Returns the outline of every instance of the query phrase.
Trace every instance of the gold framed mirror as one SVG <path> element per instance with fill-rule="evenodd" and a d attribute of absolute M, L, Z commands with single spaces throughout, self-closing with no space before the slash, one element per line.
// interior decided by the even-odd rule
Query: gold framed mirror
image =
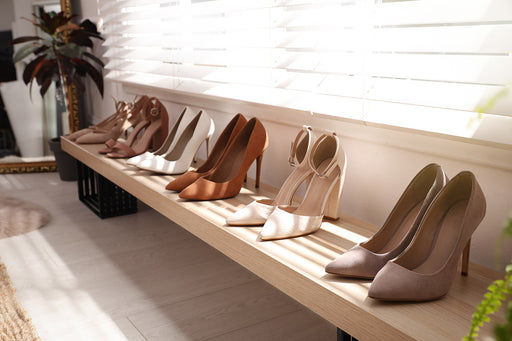
<path fill-rule="evenodd" d="M 52 134 L 44 132 L 41 139 L 37 143 L 42 144 L 43 154 L 41 157 L 23 157 L 21 151 L 23 148 L 16 146 L 19 156 L 9 156 L 4 158 L 3 162 L 0 161 L 0 174 L 36 172 L 51 172 L 57 170 L 55 160 L 50 154 L 47 144 Z M 37 7 L 43 7 L 52 6 L 58 10 L 60 5 L 60 10 L 71 16 L 72 12 L 71 0 L 36 0 L 20 2 L 16 0 L 7 0 L 12 1 L 12 5 L 6 4 L 8 10 L 10 9 L 13 14 L 12 18 L 13 28 L 12 36 L 20 36 L 24 33 L 16 24 L 17 17 L 30 17 Z M 70 104 L 68 107 L 69 115 L 69 131 L 75 131 L 79 129 L 79 105 L 77 89 L 72 88 L 67 99 Z M 42 125 L 47 125 L 47 114 L 48 108 L 43 107 L 41 115 L 43 116 Z M 23 139 L 27 139 L 27 134 L 24 129 L 22 133 L 17 134 Z M 24 123 L 22 119 L 21 125 L 34 120 L 27 119 Z M 34 92 L 33 99 L 36 93 L 39 97 L 39 92 Z M 7 86 L 4 86 L 2 90 L 6 90 Z M 15 128 L 10 131 L 14 134 Z M 51 109 L 55 106 L 50 105 Z M 4 107 L 7 108 L 7 102 Z M 18 137 L 15 142 L 18 143 Z M 7 29 L 4 26 L 3 30 Z"/>

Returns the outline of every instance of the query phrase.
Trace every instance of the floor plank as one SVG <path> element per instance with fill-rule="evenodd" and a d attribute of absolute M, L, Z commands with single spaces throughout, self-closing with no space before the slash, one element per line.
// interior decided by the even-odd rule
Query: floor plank
<path fill-rule="evenodd" d="M 51 213 L 52 219 L 45 228 L 20 236 L 0 240 L 0 257 L 7 267 L 21 303 L 32 318 L 42 340 L 136 340 L 273 340 L 335 340 L 335 327 L 320 318 L 234 262 L 150 208 L 139 203 L 139 213 L 101 220 L 78 200 L 76 182 L 61 182 L 55 172 L 34 174 L 9 174 L 0 176 L 0 193 L 20 198 L 41 205 Z"/>

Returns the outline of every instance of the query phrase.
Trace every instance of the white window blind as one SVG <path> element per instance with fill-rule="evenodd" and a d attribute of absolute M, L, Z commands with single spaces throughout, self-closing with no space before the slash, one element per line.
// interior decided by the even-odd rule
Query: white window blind
<path fill-rule="evenodd" d="M 508 0 L 321 0 L 315 1 L 291 0 L 99 0 L 107 51 L 107 78 L 115 81 L 150 85 L 172 90 L 259 103 L 379 123 L 471 137 L 479 127 L 469 125 L 475 117 L 474 108 L 512 82 L 512 1 Z M 492 108 L 490 116 L 512 116 L 512 100 L 503 99 Z"/>

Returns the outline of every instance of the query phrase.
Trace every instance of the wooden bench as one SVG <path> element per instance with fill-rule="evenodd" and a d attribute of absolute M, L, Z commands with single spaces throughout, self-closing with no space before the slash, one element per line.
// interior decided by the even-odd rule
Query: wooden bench
<path fill-rule="evenodd" d="M 324 222 L 320 231 L 304 237 L 264 242 L 256 241 L 260 227 L 230 227 L 225 224 L 226 216 L 238 210 L 255 199 L 274 196 L 276 190 L 263 185 L 257 190 L 250 178 L 238 196 L 226 200 L 206 201 L 187 201 L 180 199 L 176 193 L 165 190 L 165 185 L 174 177 L 153 174 L 125 164 L 124 159 L 110 159 L 98 154 L 101 145 L 78 145 L 62 137 L 62 149 L 78 160 L 198 237 L 238 263 L 358 340 L 460 340 L 469 330 L 471 318 L 487 287 L 495 279 L 503 276 L 499 273 L 471 263 L 469 277 L 458 276 L 447 296 L 440 300 L 421 303 L 394 303 L 377 301 L 366 297 L 371 281 L 341 278 L 324 273 L 324 267 L 328 262 L 354 245 L 372 235 L 379 228 L 344 214 L 337 222 Z M 490 326 L 486 325 L 480 332 L 480 336 L 491 335 Z"/>

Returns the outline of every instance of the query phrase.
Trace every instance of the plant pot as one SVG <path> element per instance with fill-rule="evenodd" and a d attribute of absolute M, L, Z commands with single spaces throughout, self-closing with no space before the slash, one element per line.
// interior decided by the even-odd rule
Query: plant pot
<path fill-rule="evenodd" d="M 77 169 L 76 160 L 71 156 L 61 149 L 61 145 L 59 137 L 50 140 L 49 145 L 54 154 L 60 178 L 63 181 L 77 181 Z"/>

